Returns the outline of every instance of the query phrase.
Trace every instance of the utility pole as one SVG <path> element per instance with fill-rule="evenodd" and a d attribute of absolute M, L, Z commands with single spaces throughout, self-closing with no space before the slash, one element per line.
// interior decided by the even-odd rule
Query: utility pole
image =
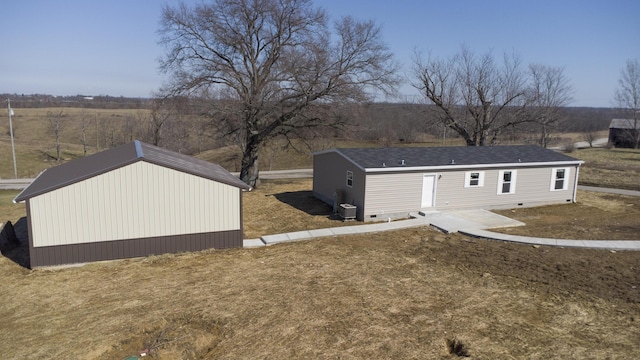
<path fill-rule="evenodd" d="M 13 110 L 10 105 L 10 99 L 7 99 L 9 116 L 9 122 L 10 134 L 12 151 L 13 161 L 14 174 L 14 178 L 17 179 L 17 172 L 16 159 L 14 141 L 12 122 Z"/>

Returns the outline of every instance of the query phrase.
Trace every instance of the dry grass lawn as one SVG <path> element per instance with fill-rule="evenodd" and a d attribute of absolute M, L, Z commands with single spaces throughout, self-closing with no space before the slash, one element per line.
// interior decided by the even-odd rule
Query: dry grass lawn
<path fill-rule="evenodd" d="M 273 180 L 263 181 L 260 187 L 250 192 L 244 192 L 243 197 L 244 224 L 245 238 L 258 238 L 263 235 L 274 234 L 304 230 L 324 228 L 346 225 L 353 225 L 353 222 L 344 222 L 331 216 L 332 210 L 330 206 L 315 198 L 312 193 L 312 179 L 303 179 L 301 180 Z"/>
<path fill-rule="evenodd" d="M 26 216 L 26 208 L 24 204 L 13 204 L 12 201 L 19 193 L 19 190 L 0 190 L 0 223 L 3 223 L 7 221 L 11 221 L 12 223 L 16 223 L 19 219 Z"/>
<path fill-rule="evenodd" d="M 587 185 L 635 190 L 640 190 L 640 151 L 639 149 L 617 149 L 595 148 L 589 148 L 576 151 L 568 155 L 584 160 L 585 164 L 581 167 L 579 179 L 581 185 Z"/>
<path fill-rule="evenodd" d="M 635 359 L 640 350 L 640 253 L 526 246 L 443 234 L 426 227 L 395 232 L 327 238 L 255 249 L 239 249 L 160 256 L 90 264 L 77 268 L 26 270 L 5 257 L 0 257 L 0 271 L 3 279 L 0 294 L 0 354 L 8 359 L 123 359 L 147 351 L 152 359 L 257 359 L 309 358 L 374 359 L 456 359 L 446 344 L 455 339 L 463 344 L 472 359 Z M 261 189 L 244 195 L 245 231 L 252 236 L 311 227 L 335 226 L 342 222 L 326 218 L 324 205 L 309 200 L 310 180 L 267 182 Z M 586 213 L 583 226 L 590 229 L 609 214 L 605 208 L 630 201 L 614 197 L 597 199 L 603 211 Z M 548 213 L 566 211 L 547 206 Z M 587 200 L 587 195 L 579 193 L 579 199 Z"/>

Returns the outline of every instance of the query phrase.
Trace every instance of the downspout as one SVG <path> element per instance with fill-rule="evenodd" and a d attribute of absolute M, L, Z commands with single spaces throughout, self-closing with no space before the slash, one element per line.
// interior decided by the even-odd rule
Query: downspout
<path fill-rule="evenodd" d="M 580 165 L 579 163 L 576 167 L 576 171 L 574 183 L 573 196 L 572 202 L 576 204 L 577 194 L 578 181 Z"/>

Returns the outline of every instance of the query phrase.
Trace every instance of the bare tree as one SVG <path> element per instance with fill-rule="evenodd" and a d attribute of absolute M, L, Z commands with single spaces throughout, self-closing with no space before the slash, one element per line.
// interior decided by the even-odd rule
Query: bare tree
<path fill-rule="evenodd" d="M 188 99 L 181 97 L 159 96 L 151 100 L 150 109 L 138 112 L 137 117 L 137 122 L 139 134 L 139 138 L 154 145 L 180 152 L 184 152 L 187 148 L 187 139 L 189 135 L 185 119 L 189 108 Z"/>
<path fill-rule="evenodd" d="M 596 139 L 596 133 L 593 131 L 586 131 L 583 135 L 584 140 L 588 143 L 589 147 L 593 148 L 594 147 L 594 143 Z"/>
<path fill-rule="evenodd" d="M 640 147 L 640 60 L 635 59 L 626 61 L 626 66 L 622 69 L 618 83 L 618 88 L 616 89 L 614 98 L 618 108 L 624 115 L 628 122 L 627 129 L 624 133 L 629 141 L 636 149 Z"/>
<path fill-rule="evenodd" d="M 302 130 L 316 127 L 338 125 L 334 120 L 317 114 L 315 104 L 361 101 L 367 99 L 371 91 L 390 92 L 397 81 L 395 75 L 396 67 L 391 54 L 381 40 L 381 28 L 371 21 L 361 22 L 347 16 L 335 22 L 333 35 L 328 25 L 326 12 L 312 5 L 311 0 L 255 0 L 249 1 L 217 0 L 210 4 L 201 4 L 191 8 L 183 4 L 176 8 L 164 7 L 160 32 L 162 42 L 168 50 L 160 65 L 162 70 L 173 75 L 165 90 L 173 94 L 186 94 L 205 90 L 225 95 L 229 102 L 210 102 L 215 112 L 228 114 L 218 118 L 226 124 L 228 134 L 238 133 L 243 150 L 241 163 L 240 178 L 251 186 L 256 186 L 258 179 L 258 153 L 265 142 L 274 137 L 298 136 Z"/>
<path fill-rule="evenodd" d="M 88 145 L 87 138 L 86 134 L 87 128 L 90 125 L 91 121 L 88 117 L 85 111 L 83 110 L 80 115 L 81 135 L 80 140 L 83 147 L 83 156 L 87 156 L 87 149 Z"/>
<path fill-rule="evenodd" d="M 562 68 L 538 64 L 530 64 L 529 69 L 530 81 L 528 97 L 530 115 L 528 117 L 532 119 L 540 128 L 540 145 L 546 148 L 549 140 L 550 130 L 560 122 L 564 118 L 563 109 L 572 99 L 572 87 Z"/>
<path fill-rule="evenodd" d="M 54 136 L 54 140 L 56 155 L 56 161 L 59 162 L 61 158 L 61 148 L 60 139 L 63 126 L 63 120 L 64 115 L 62 110 L 55 113 L 51 112 L 52 111 L 47 112 L 47 117 L 49 124 L 49 130 Z"/>
<path fill-rule="evenodd" d="M 163 136 L 162 130 L 172 114 L 163 105 L 163 99 L 154 99 L 151 108 L 149 112 L 142 112 L 138 113 L 138 119 L 146 129 L 144 136 L 145 140 L 156 146 L 160 146 L 160 143 Z"/>
<path fill-rule="evenodd" d="M 469 146 L 480 146 L 495 143 L 503 129 L 530 120 L 520 115 L 526 104 L 525 72 L 518 57 L 514 54 L 504 54 L 502 64 L 497 64 L 490 51 L 478 57 L 464 45 L 459 53 L 448 59 L 434 59 L 430 57 L 425 61 L 417 52 L 414 57 L 414 80 L 412 85 L 421 91 L 433 110 L 437 119 L 460 135 Z"/>

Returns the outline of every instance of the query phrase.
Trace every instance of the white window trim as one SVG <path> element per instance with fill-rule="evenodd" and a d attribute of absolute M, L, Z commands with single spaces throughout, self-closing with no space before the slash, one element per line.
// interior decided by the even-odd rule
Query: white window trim
<path fill-rule="evenodd" d="M 465 182 L 464 186 L 465 188 L 472 187 L 483 187 L 484 185 L 484 171 L 470 171 L 465 173 Z M 478 185 L 472 185 L 470 184 L 471 180 L 471 174 L 474 173 L 478 173 L 479 175 L 478 181 Z"/>
<path fill-rule="evenodd" d="M 515 194 L 516 190 L 517 171 L 515 170 L 500 170 L 498 175 L 498 180 L 497 193 L 498 195 L 502 195 Z M 511 182 L 510 191 L 507 193 L 503 193 L 502 190 L 503 185 L 504 181 L 504 173 L 506 172 L 511 172 L 511 179 L 510 184 Z"/>
<path fill-rule="evenodd" d="M 348 170 L 347 169 L 346 180 L 346 186 L 351 188 L 352 186 L 353 188 L 353 172 Z M 351 184 L 348 183 L 351 182 Z"/>
<path fill-rule="evenodd" d="M 550 191 L 564 191 L 568 190 L 569 181 L 570 175 L 570 168 L 568 167 L 566 168 L 554 168 L 552 169 L 550 185 Z M 558 169 L 559 170 L 563 170 L 565 171 L 565 175 L 562 189 L 556 189 L 555 186 L 556 178 Z"/>

